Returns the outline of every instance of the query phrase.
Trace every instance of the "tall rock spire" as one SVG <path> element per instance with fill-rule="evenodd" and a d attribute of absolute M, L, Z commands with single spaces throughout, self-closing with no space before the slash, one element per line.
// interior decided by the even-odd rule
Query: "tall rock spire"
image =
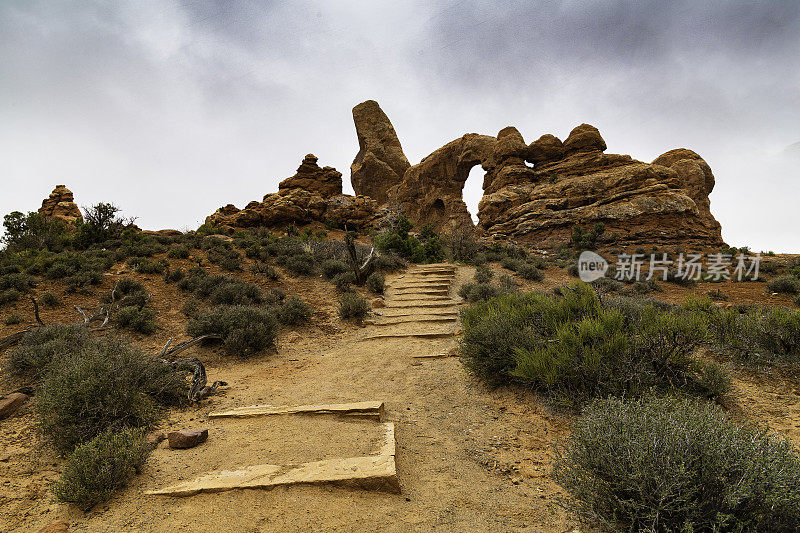
<path fill-rule="evenodd" d="M 405 172 L 411 166 L 403 152 L 401 144 L 391 123 L 376 101 L 368 100 L 355 106 L 352 111 L 359 144 L 359 151 L 351 166 L 351 181 L 356 194 L 368 196 L 381 203 L 387 202 L 387 190 L 401 181 Z"/>

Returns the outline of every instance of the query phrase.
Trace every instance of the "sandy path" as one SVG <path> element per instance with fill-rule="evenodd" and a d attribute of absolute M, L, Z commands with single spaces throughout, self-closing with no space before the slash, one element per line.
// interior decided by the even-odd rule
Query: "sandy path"
<path fill-rule="evenodd" d="M 56 519 L 69 519 L 72 531 L 386 531 L 571 531 L 575 522 L 553 503 L 559 488 L 547 478 L 551 443 L 566 431 L 566 420 L 547 412 L 534 398 L 509 391 L 487 391 L 469 379 L 456 357 L 417 359 L 411 356 L 442 354 L 454 348 L 459 327 L 457 286 L 473 274 L 470 268 L 453 267 L 451 274 L 436 266 L 418 266 L 393 279 L 385 297 L 387 307 L 378 309 L 368 325 L 335 339 L 282 338 L 278 354 L 245 361 L 210 361 L 208 375 L 231 382 L 231 387 L 201 407 L 174 413 L 164 428 L 209 427 L 209 441 L 192 450 L 170 450 L 163 445 L 154 451 L 140 475 L 106 504 L 86 514 L 63 505 L 44 502 L 19 531 L 27 531 Z M 208 412 L 261 403 L 278 406 L 359 401 L 380 399 L 386 403 L 386 420 L 396 423 L 397 469 L 402 493 L 395 494 L 322 485 L 297 485 L 266 490 L 247 489 L 179 498 L 143 495 L 144 491 L 188 479 L 204 471 L 263 463 L 284 464 L 369 453 L 380 436 L 374 423 L 330 417 L 286 416 L 244 419 L 207 419 Z M 422 294 L 432 286 L 445 293 Z"/>

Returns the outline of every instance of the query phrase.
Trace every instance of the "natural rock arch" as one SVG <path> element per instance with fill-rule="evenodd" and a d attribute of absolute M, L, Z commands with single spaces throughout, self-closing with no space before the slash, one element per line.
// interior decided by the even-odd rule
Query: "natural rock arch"
<path fill-rule="evenodd" d="M 388 191 L 389 198 L 397 202 L 405 214 L 419 226 L 425 223 L 431 223 L 439 229 L 452 228 L 466 225 L 473 226 L 469 211 L 463 199 L 463 188 L 472 168 L 478 164 L 488 169 L 496 141 L 495 137 L 470 133 L 445 145 L 424 158 L 420 163 L 409 168 L 405 173 L 401 182 Z"/>

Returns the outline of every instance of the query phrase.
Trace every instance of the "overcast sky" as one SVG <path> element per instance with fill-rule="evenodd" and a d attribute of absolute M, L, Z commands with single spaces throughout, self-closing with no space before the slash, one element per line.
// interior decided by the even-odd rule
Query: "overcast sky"
<path fill-rule="evenodd" d="M 293 174 L 306 152 L 342 171 L 349 192 L 349 166 L 358 149 L 351 113 L 354 104 L 375 98 L 393 122 L 411 164 L 446 143 L 470 131 L 494 135 L 504 126 L 515 125 L 528 142 L 547 132 L 563 138 L 583 121 L 598 126 L 611 151 L 647 161 L 672 148 L 691 147 L 708 161 L 717 177 L 711 205 L 728 243 L 775 251 L 800 251 L 800 157 L 780 156 L 787 146 L 800 141 L 800 0 L 781 1 L 487 2 L 482 0 L 420 1 L 179 1 L 1 0 L 0 15 L 0 213 L 35 210 L 56 184 L 67 184 L 81 206 L 108 200 L 118 205 L 143 228 L 196 228 L 215 208 L 231 202 L 239 207 L 276 189 L 279 181 Z M 465 200 L 473 209 L 480 197 L 480 176 L 468 181 Z"/>

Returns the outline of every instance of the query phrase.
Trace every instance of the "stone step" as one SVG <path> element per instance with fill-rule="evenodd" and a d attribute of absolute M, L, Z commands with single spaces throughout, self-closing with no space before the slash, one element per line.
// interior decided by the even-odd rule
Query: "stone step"
<path fill-rule="evenodd" d="M 414 318 L 410 316 L 408 320 L 386 321 L 367 321 L 367 323 L 378 327 L 383 326 L 411 323 L 426 323 L 449 322 L 454 322 L 458 320 L 458 315 L 452 315 L 454 316 L 449 316 L 426 318 Z"/>
<path fill-rule="evenodd" d="M 148 495 L 189 496 L 204 492 L 217 492 L 245 488 L 268 488 L 282 485 L 332 483 L 343 486 L 369 490 L 380 490 L 399 493 L 400 487 L 397 479 L 395 457 L 396 453 L 395 432 L 394 424 L 387 421 L 384 425 L 384 441 L 377 454 L 368 456 L 330 459 L 292 465 L 283 465 L 259 464 L 236 470 L 210 471 L 190 481 L 182 482 L 159 489 L 144 492 Z"/>
<path fill-rule="evenodd" d="M 386 339 L 405 338 L 447 338 L 456 336 L 458 332 L 452 331 L 454 332 L 441 332 L 419 333 L 390 333 L 369 335 L 360 339 L 362 341 Z"/>
<path fill-rule="evenodd" d="M 334 414 L 344 416 L 352 416 L 356 417 L 382 419 L 384 411 L 384 403 L 380 401 L 366 401 L 360 402 L 337 404 L 309 405 L 276 407 L 269 405 L 256 405 L 240 407 L 227 411 L 209 413 L 209 418 L 222 418 L 231 417 L 238 418 L 262 416 L 296 414 L 309 415 L 323 415 Z"/>
<path fill-rule="evenodd" d="M 409 304 L 389 305 L 387 304 L 385 308 L 388 309 L 398 309 L 421 308 L 454 308 L 457 306 L 462 305 L 462 302 L 458 301 L 450 300 L 451 301 L 433 302 L 420 302 L 414 305 Z"/>

